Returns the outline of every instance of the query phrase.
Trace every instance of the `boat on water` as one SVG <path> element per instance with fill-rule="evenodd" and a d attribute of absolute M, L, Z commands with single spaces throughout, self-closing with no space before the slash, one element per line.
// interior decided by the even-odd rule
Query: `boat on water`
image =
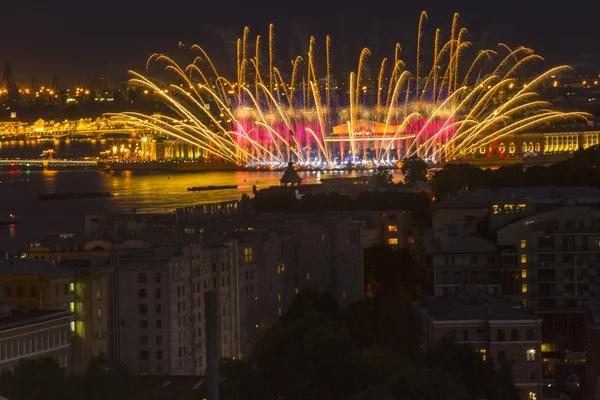
<path fill-rule="evenodd" d="M 219 186 L 206 186 L 192 187 L 188 187 L 187 191 L 211 191 L 216 190 L 233 189 L 237 189 L 239 185 L 223 185 Z"/>
<path fill-rule="evenodd" d="M 10 214 L 8 218 L 6 219 L 0 219 L 0 225 L 13 225 L 19 223 L 20 223 L 20 219 L 15 216 L 16 215 Z"/>
<path fill-rule="evenodd" d="M 95 198 L 114 197 L 114 194 L 107 192 L 71 192 L 67 193 L 41 193 L 36 196 L 38 200 L 55 200 L 74 199 Z"/>

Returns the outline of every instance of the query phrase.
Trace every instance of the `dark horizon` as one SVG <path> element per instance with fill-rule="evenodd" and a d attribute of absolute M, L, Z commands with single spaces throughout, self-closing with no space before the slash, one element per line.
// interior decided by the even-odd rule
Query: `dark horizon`
<path fill-rule="evenodd" d="M 406 60 L 413 61 L 419 12 L 426 9 L 430 17 L 424 28 L 423 46 L 426 52 L 432 46 L 435 29 L 439 27 L 447 38 L 454 12 L 460 12 L 461 25 L 468 29 L 474 49 L 489 48 L 500 42 L 516 47 L 521 45 L 531 47 L 546 59 L 545 67 L 568 63 L 580 74 L 599 73 L 600 50 L 592 45 L 600 40 L 600 32 L 594 28 L 594 19 L 600 9 L 596 4 L 585 7 L 553 8 L 511 0 L 491 11 L 488 3 L 469 1 L 456 2 L 451 5 L 434 1 L 404 6 L 381 1 L 370 1 L 368 7 L 353 6 L 334 0 L 323 6 L 312 0 L 290 8 L 268 0 L 257 3 L 230 2 L 203 6 L 187 0 L 166 7 L 155 1 L 145 2 L 108 0 L 97 6 L 65 0 L 53 6 L 39 0 L 33 0 L 28 3 L 14 2 L 5 8 L 6 21 L 0 28 L 0 56 L 8 58 L 18 84 L 28 84 L 34 75 L 39 83 L 51 83 L 57 74 L 64 85 L 83 83 L 89 78 L 104 77 L 111 82 L 126 81 L 128 69 L 142 70 L 149 55 L 155 52 L 175 53 L 179 42 L 203 45 L 214 58 L 220 70 L 227 70 L 235 61 L 234 39 L 241 35 L 245 25 L 250 25 L 252 41 L 256 33 L 262 34 L 264 47 L 269 23 L 273 22 L 276 28 L 279 64 L 284 70 L 293 54 L 306 54 L 310 35 L 317 36 L 317 46 L 324 47 L 324 36 L 332 35 L 333 61 L 339 69 L 354 69 L 361 49 L 368 46 L 373 52 L 372 63 L 384 57 L 393 57 L 394 43 L 398 41 L 402 44 Z"/>

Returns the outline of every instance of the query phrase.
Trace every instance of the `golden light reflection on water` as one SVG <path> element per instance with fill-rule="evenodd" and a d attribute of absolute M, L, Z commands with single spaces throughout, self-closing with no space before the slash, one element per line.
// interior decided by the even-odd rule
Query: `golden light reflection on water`
<path fill-rule="evenodd" d="M 162 173 L 158 174 L 124 172 L 104 175 L 105 190 L 115 194 L 115 211 L 128 211 L 132 208 L 137 208 L 139 212 L 167 212 L 179 207 L 238 199 L 242 193 L 251 193 L 254 184 L 259 189 L 278 185 L 283 172 L 263 172 L 242 171 L 238 172 L 216 172 L 173 174 Z M 304 184 L 317 184 L 322 177 L 349 177 L 353 176 L 370 175 L 372 172 L 340 172 L 330 173 L 308 172 L 299 172 Z M 186 189 L 193 186 L 214 186 L 228 185 L 238 185 L 237 189 L 196 192 L 191 192 Z"/>

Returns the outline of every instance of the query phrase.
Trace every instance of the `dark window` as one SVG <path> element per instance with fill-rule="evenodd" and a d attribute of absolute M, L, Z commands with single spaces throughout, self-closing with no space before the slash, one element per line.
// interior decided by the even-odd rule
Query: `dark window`
<path fill-rule="evenodd" d="M 138 273 L 137 279 L 138 283 L 146 283 L 147 281 L 147 274 L 145 273 Z"/>
<path fill-rule="evenodd" d="M 155 306 L 155 313 L 160 314 L 162 311 L 162 305 L 158 304 L 156 305 Z"/>
<path fill-rule="evenodd" d="M 512 329 L 511 332 L 511 341 L 519 341 L 519 331 L 516 329 Z"/>
<path fill-rule="evenodd" d="M 499 351 L 498 354 L 498 360 L 501 364 L 502 363 L 506 361 L 506 352 L 504 351 Z"/>
<path fill-rule="evenodd" d="M 147 293 L 146 289 L 139 289 L 138 292 L 138 297 L 141 298 L 145 298 L 147 297 Z"/>
<path fill-rule="evenodd" d="M 161 280 L 162 278 L 160 273 L 155 273 L 155 283 L 157 283 L 161 282 Z"/>
<path fill-rule="evenodd" d="M 158 345 L 162 345 L 163 341 L 163 339 L 162 335 L 157 335 L 156 338 L 156 344 Z"/>
<path fill-rule="evenodd" d="M 160 299 L 162 294 L 161 289 L 155 289 L 155 297 L 156 299 Z"/>
<path fill-rule="evenodd" d="M 527 329 L 526 334 L 526 339 L 527 341 L 531 341 L 535 340 L 534 335 L 534 330 L 532 329 Z"/>
<path fill-rule="evenodd" d="M 503 330 L 498 330 L 497 333 L 497 341 L 505 341 L 505 331 Z"/>
<path fill-rule="evenodd" d="M 140 360 L 147 360 L 148 358 L 148 354 L 149 352 L 145 350 L 144 351 L 140 351 L 140 357 L 139 355 Z"/>
<path fill-rule="evenodd" d="M 468 341 L 468 330 L 462 330 L 462 340 L 464 341 Z"/>
<path fill-rule="evenodd" d="M 138 305 L 138 313 L 141 314 L 146 314 L 148 313 L 148 309 L 147 305 L 143 304 L 142 305 Z"/>
<path fill-rule="evenodd" d="M 485 340 L 485 334 L 483 329 L 478 329 L 476 332 L 476 338 L 478 341 Z"/>
<path fill-rule="evenodd" d="M 139 321 L 139 327 L 142 329 L 146 329 L 148 325 L 147 323 L 148 321 L 144 319 L 143 319 Z"/>
<path fill-rule="evenodd" d="M 163 358 L 163 354 L 162 350 L 158 350 L 156 353 L 156 359 L 158 360 L 162 360 Z"/>
<path fill-rule="evenodd" d="M 156 323 L 156 328 L 158 329 L 162 329 L 162 320 L 157 320 Z"/>

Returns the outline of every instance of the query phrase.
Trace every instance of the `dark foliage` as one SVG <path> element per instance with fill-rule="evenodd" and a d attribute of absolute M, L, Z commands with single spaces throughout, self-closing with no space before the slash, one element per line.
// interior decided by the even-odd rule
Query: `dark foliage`
<path fill-rule="evenodd" d="M 453 193 L 463 188 L 474 189 L 508 187 L 543 186 L 553 185 L 562 186 L 590 186 L 595 187 L 600 184 L 600 146 L 595 146 L 587 149 L 578 151 L 572 158 L 546 167 L 542 166 L 533 166 L 526 168 L 521 165 L 504 166 L 495 170 L 489 169 L 485 170 L 466 164 L 449 164 L 435 173 L 431 180 L 431 186 L 435 197 L 439 198 L 446 194 Z"/>
<path fill-rule="evenodd" d="M 304 195 L 301 200 L 297 200 L 293 194 L 258 194 L 252 201 L 255 212 L 317 212 L 363 210 L 410 210 L 413 221 L 419 224 L 427 224 L 429 220 L 429 210 L 430 200 L 427 194 L 423 192 L 417 193 L 407 193 L 388 191 L 379 191 L 369 192 L 361 192 L 354 200 L 348 196 L 335 193 L 328 194 Z"/>
<path fill-rule="evenodd" d="M 410 157 L 403 160 L 401 170 L 404 177 L 404 183 L 411 185 L 417 185 L 422 183 L 427 182 L 427 176 L 428 166 L 426 162 L 422 159 L 414 155 Z"/>

